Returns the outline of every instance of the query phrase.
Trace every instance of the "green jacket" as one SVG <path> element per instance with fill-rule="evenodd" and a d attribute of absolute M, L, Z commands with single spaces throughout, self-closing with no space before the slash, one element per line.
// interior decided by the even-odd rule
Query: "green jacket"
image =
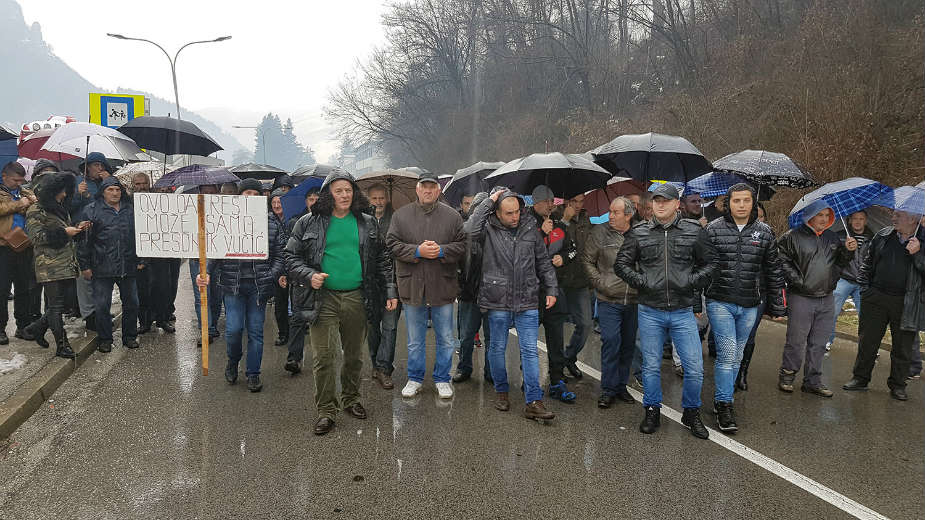
<path fill-rule="evenodd" d="M 79 272 L 76 256 L 76 243 L 65 233 L 65 227 L 69 225 L 66 212 L 62 206 L 59 212 L 49 211 L 40 204 L 33 204 L 26 213 L 26 227 L 28 235 L 33 244 L 33 250 L 36 281 L 42 283 L 76 278 Z"/>

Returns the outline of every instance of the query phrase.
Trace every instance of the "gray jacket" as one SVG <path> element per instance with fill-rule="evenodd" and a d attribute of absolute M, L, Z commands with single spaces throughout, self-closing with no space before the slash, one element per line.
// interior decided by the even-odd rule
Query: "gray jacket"
<path fill-rule="evenodd" d="M 480 308 L 491 310 L 503 310 L 516 312 L 537 309 L 541 294 L 556 296 L 558 292 L 556 276 L 534 218 L 522 210 L 518 226 L 512 229 L 503 225 L 494 213 L 496 205 L 491 199 L 487 199 L 471 210 L 471 215 L 465 225 L 465 230 L 472 240 L 482 244 L 482 275 L 477 302 Z M 499 201 L 515 196 L 523 209 L 523 200 L 513 192 L 507 191 L 499 199 Z"/>
<path fill-rule="evenodd" d="M 637 303 L 637 291 L 616 274 L 614 267 L 617 255 L 624 241 L 624 235 L 611 227 L 608 223 L 603 223 L 593 227 L 584 247 L 581 257 L 582 264 L 598 299 L 607 302 L 628 305 Z"/>

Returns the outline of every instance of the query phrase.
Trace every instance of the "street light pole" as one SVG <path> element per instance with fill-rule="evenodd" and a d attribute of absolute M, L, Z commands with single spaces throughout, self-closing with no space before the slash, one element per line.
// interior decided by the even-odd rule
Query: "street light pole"
<path fill-rule="evenodd" d="M 258 134 L 260 135 L 262 145 L 263 159 L 263 164 L 268 164 L 266 161 L 266 152 L 265 135 L 265 131 L 258 126 L 247 126 L 233 125 L 232 128 L 241 129 L 253 129 L 258 130 Z"/>
<path fill-rule="evenodd" d="M 172 58 L 168 52 L 160 45 L 148 39 L 128 37 L 120 34 L 107 33 L 107 36 L 122 40 L 140 41 L 149 43 L 160 49 L 168 59 L 170 63 L 172 79 L 175 96 L 176 109 L 177 119 L 180 119 L 180 107 L 178 93 L 178 89 L 176 73 L 176 63 L 179 53 L 185 48 L 194 44 L 219 42 L 231 39 L 231 36 L 224 36 L 210 40 L 195 41 L 187 43 L 180 47 Z"/>

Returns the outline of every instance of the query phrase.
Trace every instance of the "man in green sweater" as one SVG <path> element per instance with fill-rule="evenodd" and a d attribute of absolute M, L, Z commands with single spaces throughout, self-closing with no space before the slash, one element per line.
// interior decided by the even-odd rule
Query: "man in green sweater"
<path fill-rule="evenodd" d="M 398 305 L 390 258 L 373 217 L 362 212 L 370 205 L 349 173 L 337 168 L 325 179 L 318 199 L 308 217 L 300 219 L 294 228 L 284 253 L 294 305 L 305 311 L 310 328 L 311 346 L 313 354 L 314 400 L 319 417 L 313 430 L 316 435 L 324 435 L 333 429 L 335 416 L 340 409 L 357 419 L 365 419 L 368 414 L 360 402 L 359 387 L 368 322 L 375 322 L 382 312 L 380 290 L 385 292 L 385 310 L 394 310 Z M 336 355 L 338 343 L 342 346 L 341 395 L 338 401 Z M 331 341 L 335 334 L 339 335 L 339 341 Z"/>

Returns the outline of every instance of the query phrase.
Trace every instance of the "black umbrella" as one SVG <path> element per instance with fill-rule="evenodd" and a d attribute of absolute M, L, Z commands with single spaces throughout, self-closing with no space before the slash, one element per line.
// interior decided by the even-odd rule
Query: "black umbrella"
<path fill-rule="evenodd" d="M 273 180 L 282 175 L 287 175 L 286 171 L 272 166 L 253 163 L 247 163 L 230 168 L 229 171 L 237 176 L 241 179 L 250 178 L 261 180 Z"/>
<path fill-rule="evenodd" d="M 167 155 L 187 154 L 192 155 L 206 156 L 222 149 L 213 139 L 194 124 L 188 121 L 169 117 L 151 116 L 141 116 L 133 119 L 121 126 L 118 130 L 132 139 L 142 148 L 157 151 Z"/>
<path fill-rule="evenodd" d="M 339 168 L 335 166 L 324 164 L 312 164 L 314 165 L 302 166 L 295 170 L 290 176 L 291 179 L 296 185 L 308 178 L 315 177 L 323 179 L 334 170 L 339 170 Z"/>
<path fill-rule="evenodd" d="M 583 156 L 578 154 L 555 153 L 534 154 L 508 162 L 484 178 L 487 187 L 502 185 L 522 194 L 529 194 L 537 185 L 546 185 L 559 197 L 570 198 L 591 190 L 605 187 L 607 180 L 612 176 L 609 172 Z"/>
<path fill-rule="evenodd" d="M 168 173 L 162 177 L 154 184 L 153 188 L 159 188 L 187 186 L 218 185 L 229 182 L 237 182 L 238 178 L 225 168 L 196 164 L 180 168 Z"/>
<path fill-rule="evenodd" d="M 481 161 L 462 169 L 457 170 L 450 181 L 443 189 L 444 195 L 447 201 L 454 205 L 460 205 L 463 196 L 468 195 L 473 195 L 480 191 L 485 191 L 486 187 L 483 181 L 484 178 L 505 164 L 502 162 L 483 162 Z"/>
<path fill-rule="evenodd" d="M 811 175 L 798 165 L 785 154 L 758 150 L 745 150 L 740 152 L 728 155 L 716 161 L 713 166 L 718 170 L 723 170 L 736 173 L 757 184 L 767 186 L 784 186 L 796 188 L 805 188 L 816 185 Z"/>
<path fill-rule="evenodd" d="M 591 151 L 595 162 L 616 176 L 629 177 L 642 181 L 657 180 L 679 182 L 686 182 L 702 175 L 712 172 L 714 168 L 698 149 L 687 140 L 682 137 L 653 133 L 623 135 Z"/>

